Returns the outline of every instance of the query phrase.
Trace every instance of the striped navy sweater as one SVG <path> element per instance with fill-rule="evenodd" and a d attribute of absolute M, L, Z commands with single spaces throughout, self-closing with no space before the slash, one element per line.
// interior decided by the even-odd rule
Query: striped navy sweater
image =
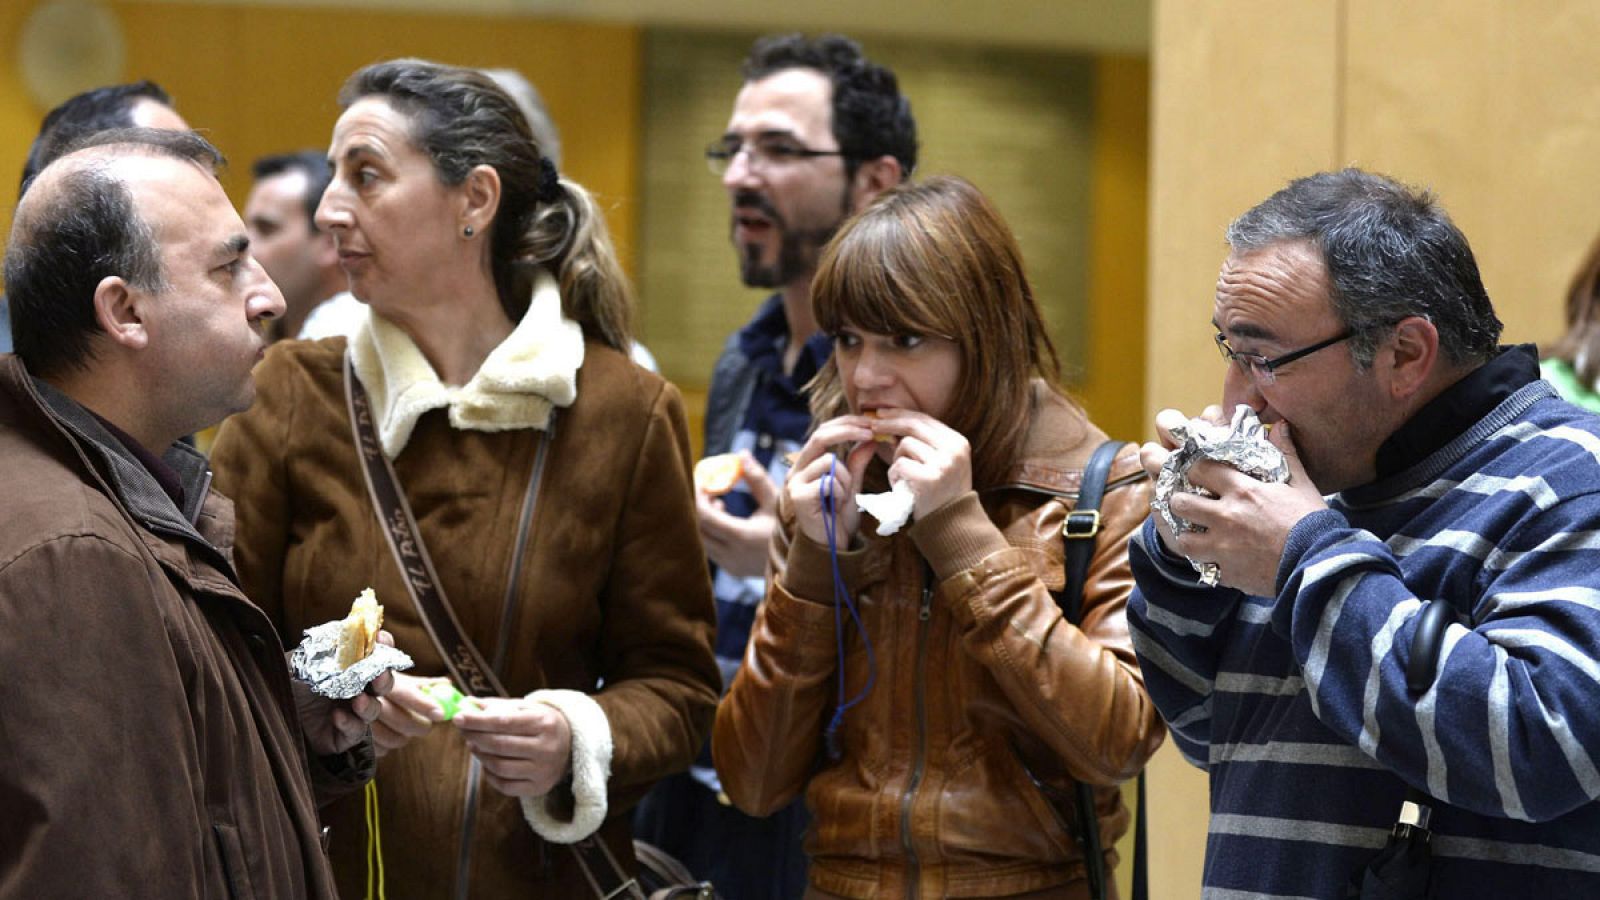
<path fill-rule="evenodd" d="M 1199 586 L 1190 565 L 1163 549 L 1150 521 L 1129 548 L 1138 585 L 1129 604 L 1130 624 L 1149 690 L 1186 758 L 1209 772 L 1211 808 L 1203 896 L 1211 900 L 1251 897 L 1343 898 L 1346 880 L 1383 845 L 1409 782 L 1448 804 L 1434 810 L 1434 875 L 1441 898 L 1600 898 L 1600 641 L 1600 419 L 1558 400 L 1549 384 L 1535 380 L 1512 394 L 1461 435 L 1406 470 L 1330 499 L 1330 509 L 1308 516 L 1293 528 L 1279 569 L 1277 598 Z M 1419 697 L 1406 688 L 1405 669 L 1421 603 L 1443 599 L 1471 620 L 1447 631 L 1434 687 Z"/>

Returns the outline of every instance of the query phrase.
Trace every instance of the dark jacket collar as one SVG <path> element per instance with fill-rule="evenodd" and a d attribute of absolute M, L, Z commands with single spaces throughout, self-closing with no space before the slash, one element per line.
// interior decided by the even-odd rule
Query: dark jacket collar
<path fill-rule="evenodd" d="M 85 407 L 100 425 L 123 445 L 156 480 L 163 490 L 180 510 L 185 508 L 185 491 L 177 471 L 153 453 L 135 438 L 110 421 Z"/>
<path fill-rule="evenodd" d="M 18 359 L 12 363 L 23 373 L 42 410 L 74 437 L 92 460 L 121 504 L 140 522 L 151 529 L 180 534 L 210 544 L 195 528 L 212 476 L 206 458 L 193 448 L 180 442 L 168 448 L 160 460 L 176 475 L 186 502 L 181 510 L 155 476 L 126 445 L 107 429 L 96 416 L 71 398 L 49 384 L 27 374 Z"/>
<path fill-rule="evenodd" d="M 752 365 L 763 370 L 771 377 L 786 379 L 797 391 L 811 379 L 826 361 L 832 350 L 832 341 L 828 336 L 819 332 L 808 337 L 793 372 L 785 374 L 783 370 L 783 356 L 792 336 L 780 293 L 774 293 L 762 306 L 757 313 L 737 334 L 739 348 Z"/>
<path fill-rule="evenodd" d="M 1376 456 L 1376 481 L 1381 481 L 1416 465 L 1468 430 L 1514 393 L 1540 377 L 1536 348 L 1531 343 L 1504 348 L 1486 363 L 1469 373 L 1424 406 L 1381 445 Z"/>

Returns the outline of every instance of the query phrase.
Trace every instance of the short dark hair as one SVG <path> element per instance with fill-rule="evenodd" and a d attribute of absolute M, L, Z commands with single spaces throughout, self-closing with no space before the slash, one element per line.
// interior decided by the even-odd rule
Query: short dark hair
<path fill-rule="evenodd" d="M 94 355 L 91 340 L 98 329 L 92 298 L 101 279 L 117 275 L 141 290 L 159 292 L 165 288 L 160 249 L 150 225 L 139 215 L 127 185 L 113 174 L 107 157 L 98 157 L 66 173 L 44 199 L 33 197 L 19 204 L 5 257 L 4 275 L 13 321 L 14 350 L 33 374 L 43 376 L 87 367 Z M 98 147 L 117 148 L 125 155 L 163 156 L 193 162 L 213 171 L 223 162 L 220 152 L 194 132 L 131 128 L 105 131 L 85 136 L 66 152 Z"/>
<path fill-rule="evenodd" d="M 1235 254 L 1249 253 L 1282 242 L 1307 241 L 1319 252 L 1328 273 L 1333 310 L 1352 333 L 1351 353 L 1361 368 L 1372 364 L 1378 343 L 1389 327 L 1410 316 L 1426 317 L 1436 326 L 1446 358 L 1458 365 L 1482 362 L 1495 353 L 1502 327 L 1485 289 L 1469 243 L 1430 192 L 1414 189 L 1389 177 L 1351 168 L 1296 179 L 1230 224 L 1225 237 Z"/>
<path fill-rule="evenodd" d="M 257 159 L 252 166 L 253 178 L 258 180 L 301 171 L 306 176 L 307 184 L 302 200 L 311 231 L 316 232 L 315 214 L 323 194 L 331 181 L 332 170 L 323 151 L 305 149 L 289 153 L 269 155 Z"/>
<path fill-rule="evenodd" d="M 811 40 L 799 33 L 764 36 L 756 41 L 740 70 L 747 83 L 793 68 L 813 69 L 828 77 L 832 85 L 832 130 L 843 154 L 847 175 L 853 175 L 859 163 L 887 155 L 897 158 L 904 178 L 909 178 L 915 167 L 918 150 L 916 128 L 909 100 L 900 93 L 897 78 L 891 69 L 866 59 L 858 43 L 838 34 L 826 34 Z"/>
<path fill-rule="evenodd" d="M 171 96 L 158 84 L 148 79 L 135 82 L 97 88 L 77 94 L 51 109 L 45 116 L 25 162 L 18 193 L 25 193 L 29 183 L 38 172 L 86 135 L 107 130 L 133 126 L 133 108 L 140 100 L 148 99 L 170 107 L 174 105 Z"/>

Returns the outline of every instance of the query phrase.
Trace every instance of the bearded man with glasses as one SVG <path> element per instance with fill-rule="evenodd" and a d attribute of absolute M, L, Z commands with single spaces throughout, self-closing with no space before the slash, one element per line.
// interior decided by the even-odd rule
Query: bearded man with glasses
<path fill-rule="evenodd" d="M 1289 462 L 1289 481 L 1267 485 L 1218 462 L 1198 463 L 1189 480 L 1209 493 L 1174 496 L 1170 511 L 1199 528 L 1178 533 L 1153 516 L 1129 548 L 1137 585 L 1127 615 L 1148 688 L 1181 751 L 1211 775 L 1211 818 L 1204 872 L 1205 895 L 1343 898 L 1387 840 L 1409 786 L 1432 797 L 1431 855 L 1412 858 L 1438 898 L 1600 897 L 1599 719 L 1589 711 L 1600 688 L 1600 420 L 1560 400 L 1540 375 L 1533 346 L 1498 347 L 1501 329 L 1467 241 L 1430 196 L 1383 177 L 1351 169 L 1296 180 L 1232 223 L 1211 316 L 1217 346 L 1228 363 L 1214 422 L 1241 404 L 1254 409 Z M 1156 419 L 1160 441 L 1141 448 L 1146 471 L 1157 473 L 1175 445 L 1170 429 L 1185 416 L 1167 409 Z M 1409 666 L 1434 679 L 1427 687 L 1408 686 L 1408 664 L 1428 658 L 1427 625 L 1446 612 L 1436 665 Z M 1217 564 L 1221 585 L 1202 585 L 1188 560 Z"/>
<path fill-rule="evenodd" d="M 740 665 L 758 605 L 764 596 L 767 552 L 776 523 L 777 487 L 789 470 L 786 458 L 802 446 L 812 423 L 803 389 L 832 352 L 830 337 L 818 332 L 811 308 L 811 283 L 823 247 L 847 218 L 910 175 L 917 161 L 916 123 L 892 71 L 865 58 L 856 42 L 835 34 L 816 38 L 787 34 L 758 39 L 742 67 L 743 82 L 724 133 L 709 144 L 704 155 L 730 199 L 730 234 L 744 285 L 774 291 L 747 324 L 728 338 L 712 373 L 705 419 L 705 454 L 742 453 L 742 481 L 725 495 L 696 492 L 700 530 L 712 570 L 717 612 L 716 651 L 726 689 Z M 640 806 L 635 834 L 680 858 L 697 877 L 710 879 L 725 900 L 799 898 L 806 888 L 806 865 L 801 843 L 807 822 L 802 800 L 763 820 L 743 815 L 723 795 L 707 748 L 688 773 L 663 780 Z"/>

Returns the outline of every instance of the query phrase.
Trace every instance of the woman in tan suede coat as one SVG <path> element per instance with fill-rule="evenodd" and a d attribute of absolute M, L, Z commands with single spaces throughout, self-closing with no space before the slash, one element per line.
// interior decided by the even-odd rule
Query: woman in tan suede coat
<path fill-rule="evenodd" d="M 1137 668 L 1123 612 L 1132 585 L 1125 542 L 1148 512 L 1150 489 L 1131 443 L 1113 465 L 1084 595 L 1081 627 L 1066 623 L 1051 593 L 1064 585 L 1062 523 L 1075 502 L 1085 461 L 1106 437 L 1056 385 L 1056 359 L 1009 231 L 979 191 L 960 179 L 937 178 L 888 192 L 846 227 L 825 252 L 812 288 L 818 324 L 834 337 L 834 355 L 814 384 L 814 433 L 796 458 L 780 504 L 769 589 L 755 624 L 745 663 L 718 712 L 712 748 L 725 791 L 746 812 L 765 815 L 804 791 L 811 811 L 809 897 L 1088 897 L 1083 852 L 1067 829 L 1071 800 L 1056 812 L 1029 772 L 1071 798 L 1074 779 L 1094 785 L 1102 843 L 1108 849 L 1130 820 L 1115 786 L 1142 767 L 1164 735 Z M 911 524 L 883 537 L 857 507 L 858 492 L 884 492 L 897 482 L 913 496 Z"/>
<path fill-rule="evenodd" d="M 369 829 L 361 796 L 327 808 L 333 863 L 344 896 L 362 897 L 378 863 L 366 859 L 370 830 L 380 836 L 387 894 L 398 897 L 586 897 L 589 892 L 565 844 L 598 832 L 630 870 L 633 861 L 626 810 L 657 778 L 688 765 L 709 728 L 720 680 L 711 653 L 712 603 L 694 516 L 686 422 L 677 390 L 629 361 L 628 291 L 592 199 L 541 156 L 514 101 L 479 73 L 412 59 L 367 66 L 346 82 L 330 151 L 336 173 L 315 217 L 334 237 L 354 295 L 371 311 L 353 338 L 277 345 L 257 371 L 257 405 L 222 428 L 213 453 L 218 485 L 237 504 L 237 565 L 245 589 L 293 644 L 301 629 L 343 616 L 355 594 L 370 584 L 385 607 L 385 626 L 418 665 L 398 679 L 373 730 L 379 748 L 378 827 Z M 391 462 L 461 627 L 516 699 L 487 699 L 447 722 L 420 682 L 446 673 L 407 592 L 366 489 L 345 400 L 345 359 L 370 398 L 381 450 Z M 524 518 L 531 522 L 521 548 L 515 539 Z"/>

